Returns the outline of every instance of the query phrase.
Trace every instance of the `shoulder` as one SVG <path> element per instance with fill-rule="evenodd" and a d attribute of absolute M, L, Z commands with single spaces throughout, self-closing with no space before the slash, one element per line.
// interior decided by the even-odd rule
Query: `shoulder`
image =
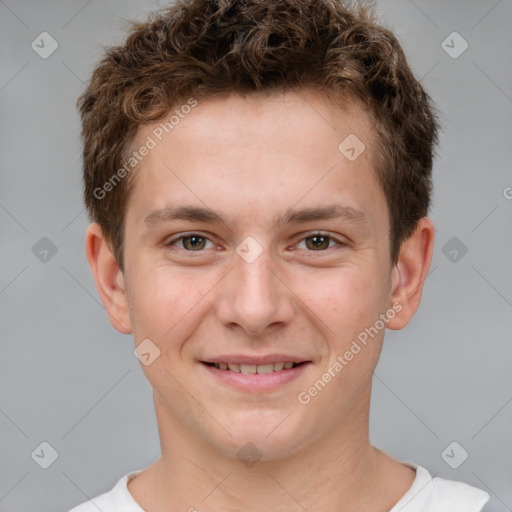
<path fill-rule="evenodd" d="M 98 512 L 99 509 L 103 512 L 144 512 L 129 493 L 127 485 L 128 481 L 143 470 L 138 470 L 129 473 L 123 476 L 110 491 L 104 493 L 73 508 L 68 512 Z"/>
<path fill-rule="evenodd" d="M 408 462 L 402 462 L 416 470 L 416 477 L 412 486 L 408 491 L 390 512 L 432 512 L 480 512 L 490 498 L 488 493 L 478 488 L 462 482 L 431 476 L 428 470 L 416 464 Z"/>
<path fill-rule="evenodd" d="M 432 480 L 432 510 L 456 512 L 460 510 L 462 512 L 480 512 L 490 498 L 489 494 L 481 489 L 462 482 L 435 477 Z"/>

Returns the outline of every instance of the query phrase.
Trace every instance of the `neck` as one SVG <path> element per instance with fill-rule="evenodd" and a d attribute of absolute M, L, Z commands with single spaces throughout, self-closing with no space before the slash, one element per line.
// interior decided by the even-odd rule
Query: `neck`
<path fill-rule="evenodd" d="M 204 442 L 171 415 L 155 393 L 155 403 L 162 447 L 162 457 L 129 483 L 128 488 L 135 500 L 148 512 L 183 510 L 192 512 L 235 511 L 259 512 L 263 510 L 278 510 L 282 512 L 301 510 L 372 511 L 388 511 L 411 486 L 415 473 L 370 445 L 368 433 L 369 392 L 368 398 L 339 429 L 283 459 L 275 460 L 260 460 L 253 465 L 244 464 L 241 460 L 224 455 L 210 445 Z"/>

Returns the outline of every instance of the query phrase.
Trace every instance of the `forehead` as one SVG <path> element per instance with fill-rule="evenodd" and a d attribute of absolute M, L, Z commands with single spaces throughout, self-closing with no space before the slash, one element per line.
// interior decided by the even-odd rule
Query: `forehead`
<path fill-rule="evenodd" d="M 200 137 L 205 144 L 215 138 L 215 144 L 231 146 L 235 143 L 247 143 L 251 138 L 254 145 L 259 143 L 297 141 L 307 142 L 304 150 L 311 149 L 310 145 L 317 145 L 320 138 L 333 149 L 339 151 L 338 144 L 352 134 L 365 142 L 365 157 L 374 156 L 377 139 L 372 120 L 372 114 L 365 109 L 359 100 L 351 96 L 336 96 L 332 93 L 323 92 L 317 89 L 306 88 L 281 92 L 273 91 L 266 91 L 244 95 L 232 93 L 202 99 L 188 98 L 174 105 L 160 121 L 139 127 L 135 139 L 132 144 L 132 150 L 142 146 L 148 136 L 152 138 L 157 146 L 172 145 L 178 136 L 181 144 L 187 142 L 199 149 L 197 142 Z M 277 133 L 279 138 L 275 139 Z"/>
<path fill-rule="evenodd" d="M 332 103 L 325 94 L 312 90 L 302 90 L 297 92 L 254 94 L 244 96 L 233 94 L 205 100 L 195 100 L 194 108 L 176 106 L 163 120 L 140 128 L 133 145 L 135 149 L 141 147 L 149 141 L 152 148 L 140 162 L 134 172 L 134 189 L 131 195 L 139 218 L 154 209 L 164 208 L 168 202 L 185 201 L 202 207 L 213 205 L 239 210 L 240 215 L 249 214 L 249 207 L 273 209 L 273 219 L 280 205 L 283 211 L 299 201 L 320 204 L 327 190 L 333 195 L 343 195 L 343 191 L 361 189 L 361 199 L 370 192 L 375 195 L 376 177 L 373 168 L 376 136 L 372 127 L 370 116 L 355 102 L 347 101 L 342 105 Z"/>
<path fill-rule="evenodd" d="M 192 97 L 177 104 L 158 122 L 139 128 L 136 141 L 141 142 L 150 132 L 157 142 L 172 143 L 173 134 L 178 135 L 184 143 L 188 138 L 194 145 L 197 137 L 202 137 L 205 142 L 214 136 L 217 144 L 240 142 L 253 138 L 253 144 L 273 142 L 277 133 L 281 143 L 287 139 L 301 140 L 316 144 L 318 136 L 337 149 L 338 143 L 350 134 L 357 135 L 367 143 L 368 154 L 373 152 L 375 132 L 372 127 L 371 115 L 356 98 L 339 96 L 334 104 L 334 95 L 322 92 L 317 89 L 302 89 L 282 92 L 268 91 L 244 95 L 232 93 L 197 100 Z M 300 118 L 301 123 L 295 122 Z"/>

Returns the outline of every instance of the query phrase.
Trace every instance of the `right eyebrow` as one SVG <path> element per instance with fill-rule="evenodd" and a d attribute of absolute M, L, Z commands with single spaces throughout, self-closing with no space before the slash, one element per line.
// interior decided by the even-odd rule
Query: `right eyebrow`
<path fill-rule="evenodd" d="M 167 206 L 163 208 L 154 210 L 147 215 L 144 219 L 144 224 L 149 228 L 161 223 L 179 220 L 199 221 L 206 222 L 215 222 L 224 223 L 221 217 L 213 211 L 203 207 L 195 206 Z"/>

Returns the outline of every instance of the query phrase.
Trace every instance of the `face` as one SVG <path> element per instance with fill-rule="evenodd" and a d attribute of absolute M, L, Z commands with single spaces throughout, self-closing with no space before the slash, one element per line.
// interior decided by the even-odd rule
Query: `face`
<path fill-rule="evenodd" d="M 372 371 L 377 363 L 384 333 L 383 319 L 393 308 L 387 203 L 372 167 L 374 136 L 368 116 L 357 106 L 335 107 L 318 92 L 305 92 L 267 96 L 255 95 L 244 98 L 234 95 L 198 103 L 140 162 L 126 213 L 123 286 L 126 290 L 130 322 L 136 345 L 149 338 L 153 362 L 142 367 L 153 388 L 160 412 L 173 425 L 221 452 L 234 456 L 249 441 L 268 459 L 283 457 L 311 445 L 323 437 L 348 432 L 366 421 Z M 158 123 L 140 128 L 134 147 L 154 136 Z M 364 151 L 355 159 L 363 146 L 355 144 L 354 134 L 365 146 Z"/>

